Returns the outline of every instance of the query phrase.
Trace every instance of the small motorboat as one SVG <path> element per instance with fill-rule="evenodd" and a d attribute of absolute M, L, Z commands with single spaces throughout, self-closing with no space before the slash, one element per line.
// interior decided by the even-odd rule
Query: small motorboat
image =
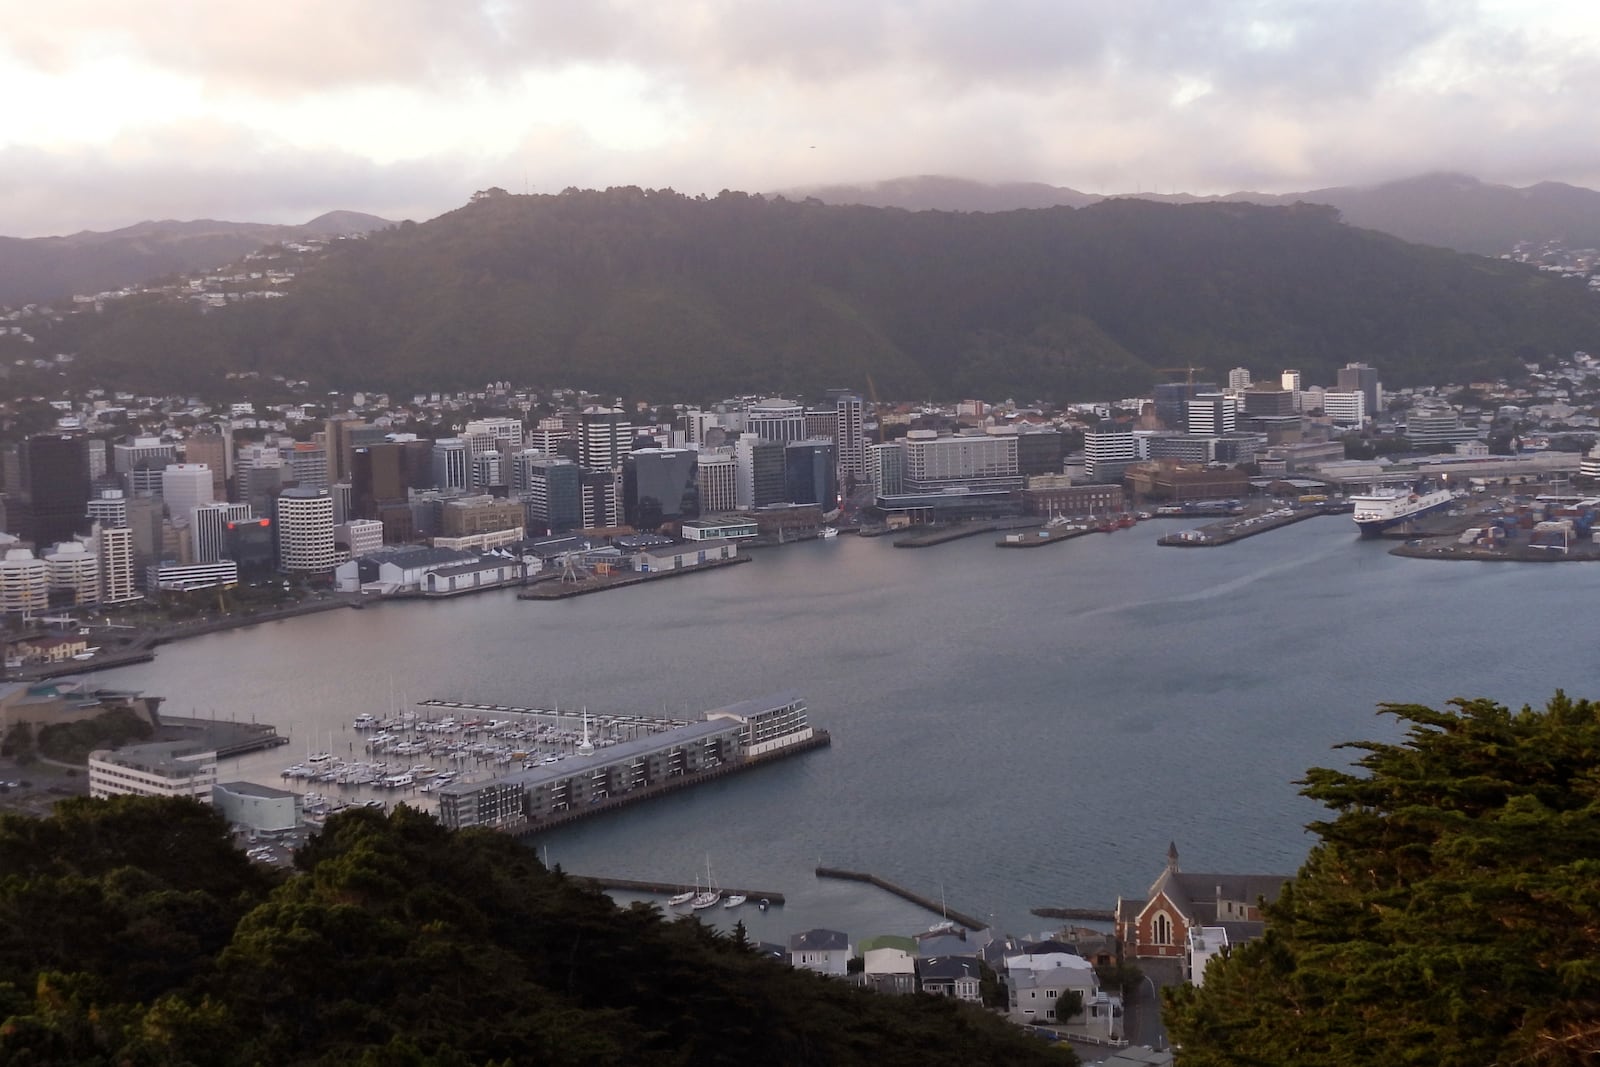
<path fill-rule="evenodd" d="M 748 899 L 747 895 L 737 893 L 728 896 L 723 903 L 724 909 L 729 909 L 736 908 L 744 904 Z"/>

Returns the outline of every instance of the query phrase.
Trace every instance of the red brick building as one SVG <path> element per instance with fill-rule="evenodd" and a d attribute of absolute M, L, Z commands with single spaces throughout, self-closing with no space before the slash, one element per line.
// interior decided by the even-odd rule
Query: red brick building
<path fill-rule="evenodd" d="M 1145 899 L 1118 898 L 1115 915 L 1116 929 L 1127 958 L 1184 957 L 1190 928 L 1220 926 L 1229 931 L 1229 943 L 1238 944 L 1260 936 L 1263 927 L 1259 901 L 1274 901 L 1291 875 L 1192 873 L 1180 871 L 1176 846 L 1169 846 L 1168 865 L 1152 886 Z"/>

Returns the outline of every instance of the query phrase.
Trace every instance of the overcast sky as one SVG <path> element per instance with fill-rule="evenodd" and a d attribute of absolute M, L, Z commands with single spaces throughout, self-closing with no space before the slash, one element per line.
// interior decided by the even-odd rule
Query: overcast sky
<path fill-rule="evenodd" d="M 514 192 L 628 184 L 710 193 L 937 173 L 985 179 L 1040 181 L 1090 191 L 1284 192 L 1452 169 L 1515 185 L 1548 179 L 1600 186 L 1600 1 L 1582 0 L 806 0 L 281 0 L 221 5 L 212 0 L 0 0 L 0 234 L 27 236 L 113 228 L 153 217 L 298 222 L 337 207 L 421 220 L 458 206 L 476 189 L 498 184 Z"/>

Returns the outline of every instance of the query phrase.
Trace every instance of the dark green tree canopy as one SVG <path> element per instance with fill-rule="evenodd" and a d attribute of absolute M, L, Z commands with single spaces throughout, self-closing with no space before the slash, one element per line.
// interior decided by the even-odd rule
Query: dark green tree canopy
<path fill-rule="evenodd" d="M 193 801 L 66 801 L 45 821 L 0 816 L 0 1065 L 254 1065 L 258 1064 L 501 1065 L 870 1064 L 876 1066 L 1075 1063 L 978 1009 L 940 997 L 884 997 L 767 960 L 739 936 L 723 936 L 692 919 L 667 923 L 651 906 L 616 907 L 604 894 L 544 869 L 530 849 L 490 832 L 449 833 L 429 816 L 404 807 L 388 817 L 365 809 L 335 817 L 298 859 L 299 874 L 281 877 L 251 865 L 231 844 L 222 819 Z"/>
<path fill-rule="evenodd" d="M 1383 707 L 1409 726 L 1404 742 L 1351 744 L 1362 754 L 1354 771 L 1314 769 L 1303 783 L 1305 794 L 1326 804 L 1334 816 L 1311 827 L 1320 839 L 1295 882 L 1267 912 L 1267 935 L 1208 968 L 1204 987 L 1180 991 L 1169 1000 L 1171 1032 L 1186 1065 L 1434 1065 L 1591 1064 L 1600 1060 L 1600 707 L 1558 692 L 1543 710 L 1511 711 L 1488 700 L 1458 700 L 1442 711 L 1412 704 Z"/>

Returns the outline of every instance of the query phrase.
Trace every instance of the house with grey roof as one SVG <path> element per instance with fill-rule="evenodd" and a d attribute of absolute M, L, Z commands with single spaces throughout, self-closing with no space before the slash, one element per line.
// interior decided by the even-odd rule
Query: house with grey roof
<path fill-rule="evenodd" d="M 789 958 L 792 966 L 824 974 L 842 976 L 846 975 L 851 954 L 847 935 L 841 932 L 819 928 L 792 935 L 789 940 Z"/>
<path fill-rule="evenodd" d="M 946 955 L 920 958 L 916 964 L 917 973 L 921 991 L 934 995 L 948 996 L 956 999 L 975 1003 L 981 1001 L 981 965 L 975 957 Z"/>

